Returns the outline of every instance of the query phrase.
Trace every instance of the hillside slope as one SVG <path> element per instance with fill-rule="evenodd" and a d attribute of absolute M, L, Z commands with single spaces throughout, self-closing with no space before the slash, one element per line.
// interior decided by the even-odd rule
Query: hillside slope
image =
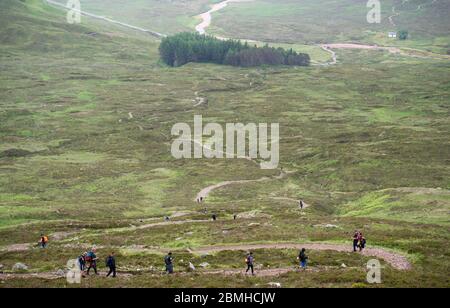
<path fill-rule="evenodd" d="M 296 68 L 287 67 L 237 68 L 206 64 L 188 64 L 180 68 L 168 68 L 159 61 L 158 41 L 148 35 L 85 17 L 80 25 L 67 25 L 63 11 L 34 0 L 3 0 L 0 5 L 0 262 L 4 268 L 0 286 L 66 287 L 65 279 L 49 279 L 70 260 L 94 245 L 98 246 L 101 259 L 112 250 L 117 252 L 119 277 L 116 281 L 99 278 L 86 279 L 80 287 L 245 287 L 266 286 L 275 280 L 285 287 L 344 287 L 365 286 L 366 264 L 371 255 L 388 257 L 383 261 L 383 287 L 447 287 L 449 274 L 448 179 L 450 77 L 448 61 L 404 57 L 383 52 L 345 50 L 341 52 L 339 66 Z M 175 160 L 171 154 L 171 127 L 178 122 L 192 124 L 195 115 L 202 114 L 205 122 L 231 123 L 281 123 L 281 163 L 277 170 L 266 171 L 247 159 L 219 160 Z M 245 250 L 255 248 L 259 268 L 273 276 L 246 277 L 233 274 L 241 267 Z M 354 229 L 361 229 L 366 235 L 372 253 L 368 255 L 345 252 Z M 303 244 L 310 248 L 311 270 L 301 274 L 291 270 L 296 264 L 297 248 Z M 177 255 L 175 278 L 160 275 L 162 255 L 172 249 Z M 42 232 L 51 235 L 48 250 L 32 248 Z M 211 266 L 202 274 L 188 273 L 188 261 L 198 266 L 207 261 Z M 203 204 L 195 203 L 195 197 L 207 187 L 214 187 Z M 29 265 L 29 271 L 8 276 L 18 261 Z M 393 256 L 408 266 L 396 267 L 388 258 Z M 302 211 L 298 209 L 298 199 L 303 199 L 309 206 Z M 208 104 L 198 106 L 198 98 L 207 98 Z M 211 222 L 212 213 L 218 214 L 219 221 Z M 195 251 L 213 251 L 207 255 L 197 255 Z M 164 222 L 164 216 L 171 216 L 171 222 Z"/>

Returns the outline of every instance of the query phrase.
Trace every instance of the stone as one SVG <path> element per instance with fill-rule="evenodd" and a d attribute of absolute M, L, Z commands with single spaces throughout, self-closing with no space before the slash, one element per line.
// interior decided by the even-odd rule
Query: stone
<path fill-rule="evenodd" d="M 23 271 L 21 270 L 25 271 L 28 270 L 28 266 L 22 263 L 16 263 L 12 268 L 13 271 Z"/>
<path fill-rule="evenodd" d="M 189 271 L 195 271 L 196 269 L 194 265 L 190 262 L 189 263 Z"/>
<path fill-rule="evenodd" d="M 271 287 L 280 288 L 282 287 L 281 283 L 275 282 L 271 282 L 267 284 Z"/>

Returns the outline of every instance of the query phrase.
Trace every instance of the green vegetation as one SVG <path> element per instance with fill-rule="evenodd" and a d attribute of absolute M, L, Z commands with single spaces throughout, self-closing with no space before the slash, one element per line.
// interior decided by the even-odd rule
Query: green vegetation
<path fill-rule="evenodd" d="M 397 35 L 398 39 L 403 40 L 404 40 L 408 39 L 409 33 L 409 32 L 405 30 L 400 30 L 402 31 L 399 31 Z"/>
<path fill-rule="evenodd" d="M 244 252 L 227 251 L 203 256 L 189 253 L 187 248 L 254 243 L 348 243 L 354 229 L 361 229 L 367 237 L 369 247 L 381 247 L 406 255 L 414 267 L 409 271 L 399 271 L 385 264 L 382 287 L 448 287 L 450 260 L 448 224 L 449 203 L 450 67 L 448 60 L 416 58 L 368 50 L 338 50 L 339 65 L 302 67 L 237 67 L 203 63 L 189 63 L 174 70 L 161 63 L 158 42 L 151 36 L 85 17 L 80 25 L 67 25 L 64 11 L 45 5 L 39 0 L 2 0 L 0 4 L 0 212 L 0 263 L 8 274 L 16 261 L 30 265 L 27 273 L 56 271 L 92 245 L 98 245 L 102 260 L 112 249 L 118 253 L 119 279 L 112 281 L 99 276 L 84 280 L 81 286 L 67 285 L 64 279 L 51 280 L 35 278 L 0 279 L 2 287 L 264 287 L 275 280 L 286 287 L 367 287 L 364 256 L 328 251 L 310 251 L 312 271 L 303 273 L 292 272 L 275 277 L 219 276 L 215 274 L 186 273 L 186 264 L 208 262 L 211 270 L 242 268 Z M 193 201 L 198 192 L 206 186 L 224 181 L 271 177 L 279 174 L 279 170 L 265 171 L 247 160 L 174 160 L 170 153 L 172 125 L 181 122 L 191 123 L 196 114 L 202 114 L 205 122 L 280 123 L 281 168 L 293 172 L 283 179 L 228 186 L 212 192 L 204 205 Z M 348 26 L 324 23 L 328 5 L 319 10 L 319 1 L 303 1 L 305 10 L 294 10 L 299 1 L 279 0 L 280 7 L 273 11 L 274 1 L 266 1 L 256 17 L 248 8 L 254 3 L 234 4 L 216 16 L 212 30 L 238 38 L 253 37 L 274 42 L 294 41 L 293 49 L 325 62 L 326 57 L 319 47 L 300 45 L 299 35 L 306 35 L 305 42 L 347 39 L 360 29 L 350 22 Z M 405 13 L 398 18 L 399 27 L 410 30 L 411 39 L 391 43 L 437 51 L 448 50 L 447 23 L 429 6 L 416 14 L 417 26 Z M 192 17 L 206 9 L 209 2 L 188 1 L 185 11 L 178 9 L 184 1 L 149 1 L 159 15 L 154 18 L 140 18 L 142 25 L 163 32 L 172 17 L 188 14 Z M 295 263 L 296 250 L 255 250 L 258 264 L 264 268 L 291 267 Z M 161 276 L 162 251 L 175 250 L 176 270 L 183 273 L 175 277 Z M 42 231 L 51 236 L 49 249 L 7 250 L 12 245 L 37 242 Z M 353 15 L 356 3 L 343 10 L 348 1 L 333 1 L 337 16 Z M 169 33 L 188 30 L 193 18 L 181 18 L 172 23 Z M 130 1 L 122 12 L 124 21 L 131 23 L 140 2 Z M 355 36 L 355 41 L 383 40 L 383 30 Z M 184 224 L 164 224 L 146 228 L 147 224 L 162 222 L 165 215 L 173 215 L 172 221 L 198 221 Z M 89 1 L 86 5 L 97 6 L 96 13 L 107 16 L 105 1 Z M 290 199 L 302 199 L 311 206 L 301 213 Z M 290 30 L 286 23 L 301 24 L 312 22 L 300 31 Z M 196 96 L 208 98 L 208 106 L 195 107 Z M 124 1 L 111 1 L 111 12 L 118 12 Z M 205 222 L 213 211 L 218 214 L 218 222 Z M 429 33 L 416 33 L 426 23 L 430 23 Z M 269 14 L 275 16 L 270 27 L 263 27 Z M 444 12 L 446 1 L 438 1 L 436 6 Z M 240 13 L 252 16 L 248 22 L 239 18 Z M 319 12 L 305 20 L 298 16 Z M 144 9 L 141 16 L 148 16 L 150 9 Z"/>
<path fill-rule="evenodd" d="M 291 49 L 287 51 L 282 48 L 270 48 L 269 46 L 259 47 L 255 46 L 251 47 L 247 43 L 243 44 L 239 41 L 231 40 L 223 40 L 210 36 L 202 35 L 195 33 L 182 33 L 162 39 L 159 49 L 163 61 L 168 65 L 178 67 L 186 64 L 190 62 L 211 63 L 248 67 L 253 67 L 265 65 L 275 66 L 279 65 L 296 66 L 308 66 L 310 63 L 310 57 L 306 54 L 299 54 Z"/>

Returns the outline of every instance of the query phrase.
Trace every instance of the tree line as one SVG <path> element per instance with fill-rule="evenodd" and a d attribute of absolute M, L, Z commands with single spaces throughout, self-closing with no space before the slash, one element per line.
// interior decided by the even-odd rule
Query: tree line
<path fill-rule="evenodd" d="M 262 47 L 252 46 L 247 43 L 243 43 L 238 40 L 221 40 L 211 36 L 203 35 L 196 33 L 190 33 L 186 32 L 167 37 L 162 40 L 159 50 L 162 59 L 168 66 L 178 67 L 191 62 L 210 63 L 246 67 L 251 67 L 265 65 L 309 66 L 310 62 L 310 58 L 309 54 L 299 53 L 290 49 L 277 48 L 266 46 Z"/>

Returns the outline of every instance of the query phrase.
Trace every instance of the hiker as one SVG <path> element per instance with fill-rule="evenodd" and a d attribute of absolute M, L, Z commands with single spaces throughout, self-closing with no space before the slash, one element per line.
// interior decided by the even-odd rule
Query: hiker
<path fill-rule="evenodd" d="M 352 240 L 353 238 L 353 251 L 356 252 L 358 247 L 359 239 L 359 233 L 360 235 L 359 231 L 356 230 L 354 234 Z"/>
<path fill-rule="evenodd" d="M 39 246 L 43 249 L 44 249 L 48 246 L 48 242 L 49 242 L 48 236 L 47 236 L 43 234 L 41 234 L 41 237 L 39 242 Z"/>
<path fill-rule="evenodd" d="M 366 246 L 366 242 L 367 243 L 365 238 L 361 232 L 360 234 L 359 245 L 359 249 L 361 253 L 365 248 Z"/>
<path fill-rule="evenodd" d="M 302 211 L 304 208 L 304 204 L 303 200 L 300 200 L 299 202 L 299 206 Z"/>
<path fill-rule="evenodd" d="M 79 268 L 82 273 L 84 273 L 84 272 L 86 268 L 86 260 L 87 252 L 84 252 L 83 254 L 78 257 L 78 262 Z"/>
<path fill-rule="evenodd" d="M 165 264 L 166 268 L 166 272 L 169 274 L 173 274 L 174 273 L 173 262 L 172 252 L 169 252 L 167 256 L 164 259 Z"/>
<path fill-rule="evenodd" d="M 114 252 L 112 252 L 108 257 L 106 260 L 106 267 L 110 268 L 109 269 L 109 271 L 106 277 L 108 277 L 112 274 L 113 276 L 111 277 L 116 278 L 116 262 L 114 254 Z"/>
<path fill-rule="evenodd" d="M 300 253 L 297 259 L 300 261 L 300 267 L 304 270 L 306 270 L 308 261 L 308 256 L 306 254 L 306 250 L 304 247 L 300 252 Z"/>
<path fill-rule="evenodd" d="M 256 275 L 254 273 L 254 262 L 255 260 L 253 256 L 253 252 L 250 252 L 247 256 L 245 261 L 247 265 L 247 268 L 246 273 L 247 273 L 251 270 L 252 275 Z"/>
<path fill-rule="evenodd" d="M 164 220 L 166 221 L 164 222 L 169 222 L 170 221 L 170 217 L 169 216 L 165 216 Z"/>
<path fill-rule="evenodd" d="M 88 262 L 89 264 L 89 266 L 87 270 L 87 275 L 89 275 L 91 269 L 94 269 L 95 274 L 98 275 L 97 266 L 97 262 L 98 258 L 96 254 L 96 248 L 93 248 L 92 250 L 88 252 L 85 258 L 87 264 Z"/>
<path fill-rule="evenodd" d="M 235 219 L 233 220 L 237 220 L 237 216 L 238 218 L 237 214 L 234 214 L 233 218 Z"/>
<path fill-rule="evenodd" d="M 204 202 L 203 201 L 203 197 L 200 197 L 200 203 Z"/>
<path fill-rule="evenodd" d="M 218 215 L 214 214 L 212 216 L 213 221 L 216 221 L 217 220 L 217 216 Z"/>

